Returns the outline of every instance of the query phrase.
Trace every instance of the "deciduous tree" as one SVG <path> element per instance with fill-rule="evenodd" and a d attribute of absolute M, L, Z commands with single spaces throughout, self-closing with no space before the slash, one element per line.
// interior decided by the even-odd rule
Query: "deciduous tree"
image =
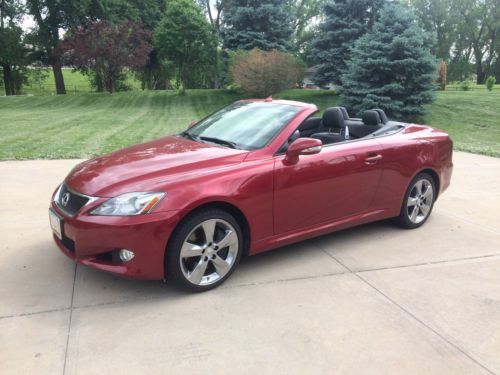
<path fill-rule="evenodd" d="M 174 67 L 183 90 L 196 86 L 201 87 L 208 87 L 212 86 L 216 73 L 216 62 L 217 38 L 215 33 L 199 7 L 191 0 L 173 0 L 169 3 L 164 15 L 155 31 L 155 45 L 161 58 L 171 62 Z"/>
<path fill-rule="evenodd" d="M 136 69 L 143 67 L 147 62 L 148 56 L 152 49 L 151 41 L 152 37 L 151 33 L 143 29 L 141 25 L 130 21 L 114 24 L 107 21 L 96 21 L 88 24 L 85 28 L 80 26 L 72 31 L 70 38 L 60 45 L 60 49 L 64 51 L 68 62 L 83 72 L 94 72 L 96 76 L 101 78 L 107 91 L 112 92 L 116 91 L 121 77 L 125 68 Z"/>
<path fill-rule="evenodd" d="M 25 79 L 24 68 L 27 63 L 27 50 L 24 45 L 22 29 L 17 24 L 20 20 L 23 14 L 23 8 L 21 2 L 17 0 L 0 0 L 0 66 L 2 69 L 2 78 L 6 95 L 13 95 L 18 94 Z"/>

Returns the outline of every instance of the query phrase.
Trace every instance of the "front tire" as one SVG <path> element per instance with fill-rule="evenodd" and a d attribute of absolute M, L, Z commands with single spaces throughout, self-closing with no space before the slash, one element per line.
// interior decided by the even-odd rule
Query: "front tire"
<path fill-rule="evenodd" d="M 234 217 L 225 211 L 217 209 L 206 209 L 194 213 L 181 222 L 174 232 L 169 243 L 166 256 L 166 272 L 167 278 L 179 287 L 197 292 L 207 291 L 220 285 L 231 275 L 239 261 L 243 251 L 243 238 L 241 229 Z"/>
<path fill-rule="evenodd" d="M 411 182 L 405 194 L 399 217 L 396 220 L 401 227 L 408 229 L 414 229 L 423 225 L 431 214 L 437 193 L 434 180 L 428 173 L 420 173 Z"/>

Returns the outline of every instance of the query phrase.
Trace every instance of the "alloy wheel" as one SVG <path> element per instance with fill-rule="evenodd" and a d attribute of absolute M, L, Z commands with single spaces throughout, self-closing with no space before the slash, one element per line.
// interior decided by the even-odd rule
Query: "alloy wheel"
<path fill-rule="evenodd" d="M 426 179 L 421 179 L 416 181 L 412 188 L 408 197 L 407 204 L 407 214 L 410 221 L 415 224 L 418 224 L 425 220 L 429 213 L 432 207 L 434 196 L 433 186 L 432 186 L 431 182 Z"/>
<path fill-rule="evenodd" d="M 227 221 L 220 219 L 209 219 L 202 222 L 192 229 L 183 242 L 179 257 L 181 270 L 186 280 L 195 285 L 202 286 L 209 285 L 215 283 L 221 279 L 231 270 L 235 263 L 239 252 L 239 243 L 237 234 L 235 228 Z"/>

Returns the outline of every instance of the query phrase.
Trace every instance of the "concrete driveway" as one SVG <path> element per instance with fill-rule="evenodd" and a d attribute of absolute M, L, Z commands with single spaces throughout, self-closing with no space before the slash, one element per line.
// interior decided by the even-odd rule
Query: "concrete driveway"
<path fill-rule="evenodd" d="M 455 169 L 451 187 L 437 202 L 433 215 L 422 228 L 412 231 L 399 229 L 386 222 L 373 224 L 326 236 L 244 260 L 230 280 L 220 288 L 204 294 L 184 294 L 160 282 L 131 281 L 75 265 L 61 254 L 52 243 L 47 214 L 48 201 L 52 191 L 77 161 L 29 161 L 0 163 L 0 374 L 7 374 L 231 374 L 500 374 L 500 159 L 456 152 L 454 157 Z"/>

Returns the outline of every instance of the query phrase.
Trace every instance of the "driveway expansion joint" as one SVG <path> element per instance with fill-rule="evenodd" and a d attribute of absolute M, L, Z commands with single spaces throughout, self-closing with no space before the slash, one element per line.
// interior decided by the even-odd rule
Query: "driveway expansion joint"
<path fill-rule="evenodd" d="M 70 336 L 71 332 L 72 317 L 74 308 L 73 307 L 74 300 L 74 296 L 76 281 L 77 268 L 78 266 L 79 265 L 75 264 L 74 269 L 74 273 L 72 290 L 71 299 L 69 310 L 70 310 L 69 317 L 66 342 L 64 359 L 63 368 L 63 375 L 66 373 L 66 368 L 68 352 Z"/>
<path fill-rule="evenodd" d="M 458 344 L 448 338 L 437 330 L 428 325 L 425 321 L 421 319 L 415 314 L 400 304 L 388 295 L 364 278 L 359 274 L 366 271 L 353 271 L 347 266 L 339 260 L 336 257 L 325 250 L 313 240 L 313 243 L 326 254 L 336 261 L 352 274 L 368 286 L 379 294 L 390 303 L 396 307 L 412 319 L 461 353 L 471 361 L 492 375 L 496 375 L 497 374 L 483 364 L 477 359 Z M 485 258 L 494 256 L 499 254 L 475 257 L 472 259 L 481 258 Z M 386 270 L 396 268 L 401 268 L 403 267 L 386 267 L 379 270 Z M 440 262 L 430 262 L 431 263 L 449 263 L 454 261 L 452 260 L 448 261 Z M 405 266 L 403 268 L 412 267 L 410 266 Z M 418 267 L 420 264 L 414 265 Z"/>

